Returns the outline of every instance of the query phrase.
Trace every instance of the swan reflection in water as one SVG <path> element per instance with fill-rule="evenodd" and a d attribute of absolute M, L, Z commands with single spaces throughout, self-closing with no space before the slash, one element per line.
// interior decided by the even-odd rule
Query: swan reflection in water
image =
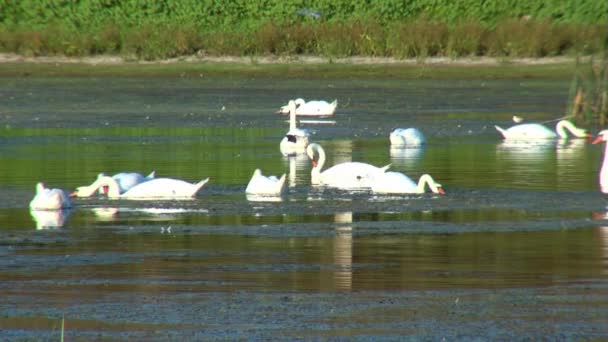
<path fill-rule="evenodd" d="M 194 208 L 172 208 L 150 207 L 146 208 L 116 207 L 96 207 L 90 209 L 94 214 L 98 221 L 111 222 L 120 219 L 121 215 L 144 215 L 146 219 L 154 221 L 169 221 L 178 219 L 180 215 L 191 213 L 208 213 L 208 209 Z"/>
<path fill-rule="evenodd" d="M 425 147 L 423 146 L 408 147 L 404 146 L 390 146 L 390 155 L 391 163 L 396 166 L 400 166 L 411 167 L 416 165 L 416 163 L 423 157 Z"/>
<path fill-rule="evenodd" d="M 306 184 L 308 181 L 307 175 L 307 171 L 310 167 L 310 162 L 307 155 L 305 154 L 299 154 L 287 156 L 283 156 L 284 164 L 287 164 L 289 172 L 288 175 L 288 187 L 292 188 L 296 186 L 298 183 L 302 184 Z"/>
<path fill-rule="evenodd" d="M 55 228 L 59 228 L 64 226 L 67 220 L 71 213 L 71 209 L 55 210 L 42 210 L 30 209 L 30 213 L 32 217 L 36 223 L 36 229 L 40 230 L 42 229 Z"/>
<path fill-rule="evenodd" d="M 335 270 L 334 275 L 334 281 L 336 289 L 341 290 L 348 291 L 352 290 L 352 251 L 353 245 L 352 226 L 353 212 L 338 212 L 340 213 L 335 213 L 334 218 L 336 225 L 336 234 L 333 245 Z"/>

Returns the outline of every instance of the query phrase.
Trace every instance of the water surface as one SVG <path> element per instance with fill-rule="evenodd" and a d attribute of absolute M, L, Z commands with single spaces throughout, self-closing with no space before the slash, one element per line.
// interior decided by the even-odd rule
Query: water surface
<path fill-rule="evenodd" d="M 449 81 L 248 79 L 235 76 L 222 79 L 192 78 L 5 78 L 0 93 L 0 229 L 0 336 L 9 339 L 53 339 L 59 336 L 60 319 L 65 315 L 68 338 L 153 339 L 240 339 L 244 338 L 395 339 L 405 336 L 435 339 L 510 339 L 517 338 L 588 339 L 608 337 L 605 319 L 608 315 L 608 243 L 607 198 L 598 191 L 597 179 L 603 148 L 578 140 L 516 145 L 502 142 L 493 125 L 510 126 L 514 113 L 532 122 L 548 122 L 562 116 L 569 84 L 567 80 L 453 80 Z M 288 128 L 286 117 L 272 113 L 292 97 L 339 99 L 335 124 L 304 125 L 328 153 L 328 165 L 351 160 L 385 165 L 416 178 L 427 172 L 443 185 L 447 195 L 378 196 L 365 192 L 353 193 L 310 187 L 310 163 L 306 156 L 283 157 L 277 145 Z M 209 176 L 211 180 L 196 199 L 179 201 L 132 201 L 97 198 L 74 200 L 74 209 L 56 213 L 30 212 L 28 207 L 37 181 L 69 191 L 93 181 L 99 172 L 137 171 L 146 174 L 154 170 L 158 175 L 196 182 Z M 255 167 L 267 174 L 288 174 L 289 190 L 276 202 L 250 201 L 243 191 Z M 396 127 L 417 127 L 427 135 L 428 144 L 422 149 L 390 149 L 387 134 Z"/>

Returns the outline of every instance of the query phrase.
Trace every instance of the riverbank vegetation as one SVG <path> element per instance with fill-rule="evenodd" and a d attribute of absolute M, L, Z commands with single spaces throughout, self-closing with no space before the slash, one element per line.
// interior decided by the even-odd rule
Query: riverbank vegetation
<path fill-rule="evenodd" d="M 29 56 L 63 55 L 68 56 L 119 55 L 135 60 L 156 60 L 190 55 L 211 56 L 315 55 L 331 58 L 359 56 L 406 58 L 490 56 L 502 58 L 519 57 L 539 57 L 581 54 L 589 55 L 601 51 L 608 37 L 608 2 L 592 0 L 567 0 L 548 2 L 544 0 L 483 2 L 471 0 L 454 1 L 446 0 L 387 0 L 367 1 L 333 0 L 260 0 L 238 1 L 200 0 L 86 0 L 78 1 L 56 0 L 0 0 L 0 51 Z"/>

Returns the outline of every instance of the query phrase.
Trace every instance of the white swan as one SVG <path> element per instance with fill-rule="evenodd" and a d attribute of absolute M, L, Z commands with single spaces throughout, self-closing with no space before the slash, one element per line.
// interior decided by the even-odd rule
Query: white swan
<path fill-rule="evenodd" d="M 330 103 L 326 101 L 322 100 L 314 100 L 306 102 L 303 98 L 299 98 L 293 101 L 296 105 L 296 114 L 303 116 L 330 116 L 334 115 L 339 101 L 335 100 Z M 278 113 L 285 114 L 289 114 L 289 104 L 284 106 L 279 109 Z"/>
<path fill-rule="evenodd" d="M 568 120 L 562 120 L 557 123 L 554 131 L 542 125 L 536 123 L 522 124 L 516 125 L 506 129 L 496 126 L 494 127 L 503 135 L 504 139 L 523 140 L 548 139 L 568 138 L 569 136 L 566 130 L 576 138 L 584 138 L 589 137 L 589 134 L 583 129 L 577 127 Z"/>
<path fill-rule="evenodd" d="M 308 134 L 305 130 L 299 129 L 296 126 L 296 109 L 294 101 L 290 101 L 288 105 L 290 113 L 290 128 L 280 143 L 280 150 L 283 155 L 290 155 L 304 152 L 309 143 Z"/>
<path fill-rule="evenodd" d="M 246 193 L 250 194 L 268 196 L 276 196 L 281 194 L 285 188 L 286 182 L 286 174 L 283 174 L 279 179 L 275 176 L 264 176 L 260 169 L 256 169 L 253 174 L 248 184 L 246 189 Z"/>
<path fill-rule="evenodd" d="M 119 186 L 117 181 L 111 177 L 100 175 L 96 181 L 92 185 L 78 187 L 76 191 L 72 193 L 72 197 L 89 197 L 95 193 L 99 188 L 104 187 L 104 192 L 112 199 L 120 198 L 129 199 L 167 199 L 194 198 L 208 181 L 209 177 L 197 183 L 190 183 L 182 180 L 166 178 L 156 178 L 139 184 L 121 194 Z"/>
<path fill-rule="evenodd" d="M 603 160 L 601 168 L 599 175 L 599 181 L 601 192 L 608 193 L 608 144 L 606 144 L 604 152 Z M 597 138 L 591 144 L 597 144 L 601 142 L 605 142 L 608 141 L 608 130 L 603 130 L 598 133 Z"/>
<path fill-rule="evenodd" d="M 375 178 L 371 188 L 373 193 L 392 194 L 424 194 L 427 184 L 432 193 L 445 194 L 444 190 L 442 188 L 441 184 L 435 182 L 431 176 L 427 174 L 423 174 L 419 179 L 418 184 L 404 174 L 399 172 L 386 172 L 382 175 Z"/>
<path fill-rule="evenodd" d="M 112 176 L 118 183 L 121 194 L 138 184 L 155 178 L 155 171 L 153 171 L 147 176 L 143 176 L 142 174 L 134 172 L 124 172 L 118 173 Z M 105 174 L 101 173 L 97 176 L 105 176 Z M 100 189 L 100 193 L 103 193 L 102 189 Z"/>
<path fill-rule="evenodd" d="M 321 172 L 325 162 L 326 156 L 322 147 L 319 144 L 313 143 L 307 147 L 307 155 L 312 161 L 313 167 L 311 171 L 311 183 L 314 185 L 321 185 L 345 189 L 367 189 L 371 188 L 375 177 L 382 175 L 390 166 L 390 164 L 380 168 L 369 164 L 358 162 L 346 162 L 335 165 L 325 171 Z"/>
<path fill-rule="evenodd" d="M 69 198 L 63 190 L 52 188 L 54 189 L 46 188 L 42 182 L 38 182 L 36 186 L 36 194 L 29 204 L 30 208 L 36 210 L 59 210 L 72 207 Z"/>
<path fill-rule="evenodd" d="M 401 128 L 397 128 L 390 133 L 389 137 L 391 145 L 395 146 L 418 147 L 426 143 L 426 140 L 424 134 L 416 128 L 407 128 L 405 129 Z"/>

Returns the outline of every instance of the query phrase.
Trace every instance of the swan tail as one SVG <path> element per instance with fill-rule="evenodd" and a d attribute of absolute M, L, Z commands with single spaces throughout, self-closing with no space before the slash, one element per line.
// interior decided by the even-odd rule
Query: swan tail
<path fill-rule="evenodd" d="M 147 174 L 146 178 L 151 179 L 155 178 L 155 171 L 152 171 L 148 176 Z"/>
<path fill-rule="evenodd" d="M 392 164 L 387 164 L 389 165 L 386 165 L 380 168 L 383 173 L 387 171 L 390 167 Z"/>
<path fill-rule="evenodd" d="M 277 182 L 277 191 L 278 193 L 282 192 L 284 187 L 286 183 L 286 174 L 284 173 Z"/>
<path fill-rule="evenodd" d="M 196 184 L 195 185 L 194 190 L 192 194 L 192 197 L 196 196 L 197 194 L 204 186 L 209 180 L 209 178 L 207 178 L 202 180 Z"/>
<path fill-rule="evenodd" d="M 503 136 L 504 137 L 506 138 L 506 130 L 496 125 L 495 126 L 496 130 L 500 132 Z"/>

